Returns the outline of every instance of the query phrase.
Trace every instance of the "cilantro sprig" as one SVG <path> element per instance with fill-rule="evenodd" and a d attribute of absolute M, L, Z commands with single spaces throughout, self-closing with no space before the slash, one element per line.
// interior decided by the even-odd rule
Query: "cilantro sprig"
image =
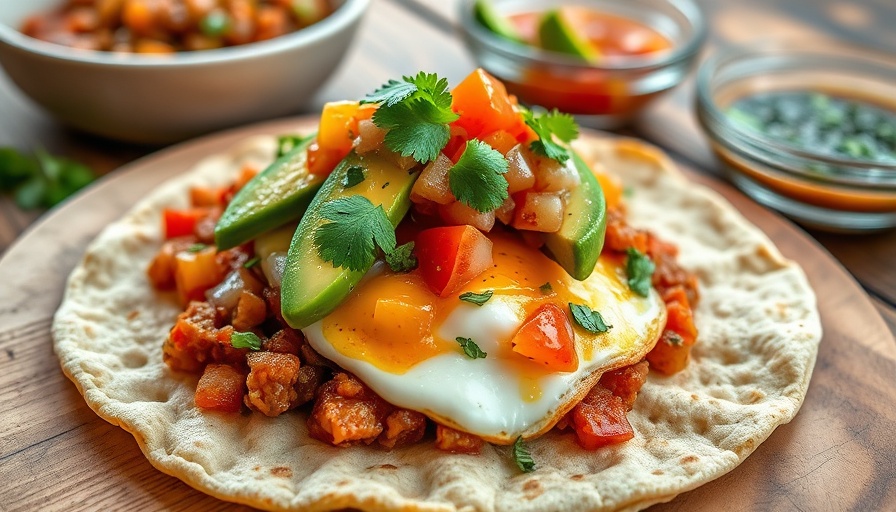
<path fill-rule="evenodd" d="M 57 204 L 87 185 L 95 179 L 95 173 L 86 166 L 70 159 L 54 156 L 43 150 L 36 150 L 33 155 L 28 155 L 10 147 L 0 148 L 0 192 L 12 193 L 18 206 L 24 209 L 48 208 Z"/>
<path fill-rule="evenodd" d="M 575 322 L 587 331 L 595 334 L 607 332 L 612 326 L 605 321 L 602 315 L 598 312 L 585 305 L 569 303 L 569 307 Z"/>
<path fill-rule="evenodd" d="M 418 260 L 413 254 L 415 243 L 412 241 L 397 247 L 391 252 L 386 253 L 385 260 L 392 271 L 397 272 L 409 272 L 418 266 Z"/>
<path fill-rule="evenodd" d="M 494 293 L 492 290 L 488 290 L 482 293 L 468 292 L 463 293 L 459 297 L 460 300 L 474 304 L 481 307 L 483 305 L 489 300 L 491 299 Z"/>
<path fill-rule="evenodd" d="M 331 262 L 336 267 L 342 267 L 352 271 L 363 271 L 371 266 L 376 256 L 377 246 L 387 254 L 395 250 L 396 245 L 395 232 L 382 206 L 374 206 L 368 198 L 358 195 L 353 195 L 327 201 L 321 207 L 321 217 L 330 221 L 319 226 L 314 233 L 314 242 L 318 249 L 318 254 L 324 261 Z"/>
<path fill-rule="evenodd" d="M 456 341 L 459 343 L 465 354 L 471 359 L 486 358 L 487 354 L 486 352 L 482 351 L 480 347 L 470 338 L 460 337 L 456 337 Z"/>
<path fill-rule="evenodd" d="M 523 438 L 521 436 L 517 438 L 512 447 L 512 456 L 514 461 L 522 472 L 526 473 L 534 471 L 536 467 L 535 463 Z"/>
<path fill-rule="evenodd" d="M 569 158 L 569 149 L 557 141 L 568 144 L 578 137 L 578 127 L 574 119 L 570 114 L 562 113 L 555 109 L 553 111 L 537 114 L 527 110 L 523 112 L 525 123 L 538 135 L 539 139 L 530 143 L 530 148 L 536 153 L 558 161 L 564 164 Z"/>
<path fill-rule="evenodd" d="M 262 347 L 262 341 L 259 336 L 251 332 L 233 332 L 231 336 L 231 346 L 238 349 L 241 348 L 247 348 L 253 351 L 259 351 Z"/>
<path fill-rule="evenodd" d="M 655 271 L 655 265 L 649 257 L 634 248 L 627 248 L 626 270 L 628 277 L 628 284 L 630 289 L 637 294 L 643 297 L 647 297 L 651 286 L 653 272 Z"/>
<path fill-rule="evenodd" d="M 404 76 L 401 81 L 391 80 L 364 99 L 362 103 L 380 103 L 379 107 L 372 117 L 375 126 L 388 130 L 384 142 L 389 149 L 404 156 L 411 156 L 419 163 L 424 164 L 434 160 L 449 140 L 450 134 L 448 125 L 459 117 L 451 108 L 452 97 L 448 89 L 448 81 L 433 74 L 421 72 L 414 76 Z"/>
<path fill-rule="evenodd" d="M 448 170 L 449 188 L 457 200 L 480 212 L 488 212 L 496 209 L 508 198 L 508 183 L 504 175 L 508 169 L 508 163 L 502 154 L 483 141 L 473 139 L 468 141 L 464 151 L 456 164 Z"/>

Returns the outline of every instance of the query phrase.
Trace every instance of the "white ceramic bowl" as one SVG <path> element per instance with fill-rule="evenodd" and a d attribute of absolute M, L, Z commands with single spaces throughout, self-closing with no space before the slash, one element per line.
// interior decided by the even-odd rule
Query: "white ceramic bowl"
<path fill-rule="evenodd" d="M 166 55 L 121 54 L 75 49 L 38 40 L 19 33 L 18 28 L 29 14 L 59 5 L 61 0 L 0 1 L 0 63 L 13 82 L 28 96 L 65 124 L 102 136 L 134 142 L 154 144 L 169 143 L 219 129 L 295 112 L 334 71 L 352 40 L 369 0 L 342 0 L 335 12 L 320 22 L 299 31 L 266 41 L 239 46 Z"/>

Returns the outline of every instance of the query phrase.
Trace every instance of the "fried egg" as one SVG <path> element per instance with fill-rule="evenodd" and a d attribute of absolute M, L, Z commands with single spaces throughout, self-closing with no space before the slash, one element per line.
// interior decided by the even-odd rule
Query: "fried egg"
<path fill-rule="evenodd" d="M 382 265 L 375 266 L 345 301 L 326 318 L 302 330 L 313 349 L 354 374 L 386 400 L 394 405 L 421 412 L 437 422 L 499 444 L 510 444 L 519 436 L 530 438 L 547 431 L 586 394 L 604 372 L 640 361 L 660 336 L 666 320 L 664 303 L 653 289 L 647 298 L 630 292 L 622 260 L 601 256 L 592 275 L 584 281 L 575 281 L 557 263 L 512 235 L 496 233 L 489 236 L 493 243 L 493 266 L 452 296 L 441 298 L 431 292 L 418 272 L 392 273 Z M 532 312 L 544 303 L 553 303 L 564 309 L 572 322 L 569 303 L 584 305 L 600 313 L 611 328 L 605 333 L 590 333 L 572 321 L 579 367 L 569 372 L 555 372 L 512 351 L 511 340 Z M 465 355 L 456 337 L 472 339 L 488 356 L 476 360 Z M 463 292 L 483 293 L 492 290 L 493 296 L 481 306 L 458 299 Z"/>

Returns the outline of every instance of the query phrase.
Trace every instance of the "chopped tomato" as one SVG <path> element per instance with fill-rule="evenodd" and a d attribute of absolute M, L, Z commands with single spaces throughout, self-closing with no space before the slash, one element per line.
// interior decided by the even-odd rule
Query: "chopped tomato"
<path fill-rule="evenodd" d="M 519 143 L 516 137 L 507 131 L 505 130 L 499 130 L 482 137 L 482 141 L 488 144 L 503 155 L 505 155 L 515 146 Z"/>
<path fill-rule="evenodd" d="M 493 264 L 492 253 L 492 242 L 478 230 L 468 225 L 431 228 L 420 232 L 417 236 L 415 249 L 423 279 L 433 292 L 443 297 L 453 294 Z"/>
<path fill-rule="evenodd" d="M 513 351 L 538 363 L 553 371 L 568 372 L 576 370 L 578 366 L 578 358 L 575 350 L 574 333 L 568 317 L 560 307 L 552 303 L 546 303 L 541 306 L 531 315 L 527 319 L 514 336 L 511 342 Z"/>
<path fill-rule="evenodd" d="M 450 127 L 450 133 L 448 141 L 442 152 L 456 163 L 457 159 L 453 158 L 456 154 L 458 158 L 470 137 L 466 130 L 459 126 L 452 124 Z"/>
<path fill-rule="evenodd" d="M 634 438 L 634 432 L 626 416 L 626 405 L 622 398 L 615 396 L 607 389 L 597 384 L 581 402 L 574 407 L 571 413 L 571 421 L 579 443 L 584 449 L 593 450 L 603 446 L 620 443 Z"/>
<path fill-rule="evenodd" d="M 225 199 L 229 191 L 229 187 L 211 187 L 195 186 L 190 189 L 190 198 L 192 207 L 207 207 L 224 206 L 226 202 Z"/>
<path fill-rule="evenodd" d="M 230 365 L 222 364 L 208 364 L 205 369 L 202 376 L 198 382 L 194 396 L 196 406 L 203 409 L 225 412 L 239 412 L 242 408 L 246 376 Z"/>
<path fill-rule="evenodd" d="M 499 130 L 507 130 L 514 129 L 519 132 L 521 119 L 503 84 L 487 73 L 483 69 L 479 68 L 469 75 L 452 90 L 452 110 L 462 116 L 452 124 L 465 129 L 469 137 L 477 137 Z"/>
<path fill-rule="evenodd" d="M 360 120 L 370 119 L 377 108 L 371 104 L 361 104 L 356 101 L 341 101 L 327 103 L 322 110 L 317 140 L 322 148 L 340 151 L 346 154 L 351 150 L 353 142 L 359 133 L 358 124 Z"/>
<path fill-rule="evenodd" d="M 323 176 L 329 175 L 338 164 L 347 154 L 339 150 L 327 149 L 323 148 L 316 142 L 310 144 L 307 151 L 308 165 L 309 172 L 316 175 Z"/>
<path fill-rule="evenodd" d="M 169 239 L 184 236 L 193 235 L 198 222 L 209 214 L 211 209 L 207 207 L 196 207 L 184 209 L 163 209 L 163 225 L 165 238 Z"/>
<path fill-rule="evenodd" d="M 681 286 L 676 286 L 663 293 L 667 311 L 667 323 L 660 339 L 655 346 L 647 355 L 651 367 L 665 374 L 674 374 L 686 367 L 689 359 L 691 347 L 696 342 L 697 330 L 693 320 L 693 313 L 688 300 L 686 290 Z"/>
<path fill-rule="evenodd" d="M 204 300 L 206 291 L 221 282 L 225 276 L 224 270 L 218 263 L 216 257 L 217 252 L 214 246 L 210 246 L 197 251 L 181 251 L 176 256 L 175 279 L 177 291 L 183 305 L 192 300 Z"/>

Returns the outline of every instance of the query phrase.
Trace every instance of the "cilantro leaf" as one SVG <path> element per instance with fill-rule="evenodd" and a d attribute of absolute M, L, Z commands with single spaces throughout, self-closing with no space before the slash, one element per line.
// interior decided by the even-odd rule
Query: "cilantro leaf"
<path fill-rule="evenodd" d="M 314 242 L 317 246 L 319 256 L 325 261 L 332 262 L 335 267 L 342 267 L 352 271 L 364 271 L 371 266 L 376 256 L 377 245 L 386 253 L 393 252 L 396 244 L 394 229 L 381 206 L 374 206 L 366 197 L 354 195 L 328 201 L 321 206 L 321 217 L 332 222 L 321 224 L 314 232 Z"/>
<path fill-rule="evenodd" d="M 243 264 L 243 268 L 249 269 L 260 263 L 261 259 L 261 258 L 256 256 L 248 260 Z"/>
<path fill-rule="evenodd" d="M 38 172 L 36 162 L 31 158 L 25 156 L 14 148 L 5 147 L 0 149 L 0 191 L 10 192 L 20 185 L 26 182 L 32 176 Z"/>
<path fill-rule="evenodd" d="M 613 326 L 606 323 L 602 316 L 599 312 L 595 311 L 584 305 L 569 303 L 570 310 L 576 323 L 589 332 L 594 333 L 603 333 L 608 331 Z"/>
<path fill-rule="evenodd" d="M 418 86 L 406 77 L 402 81 L 398 81 L 391 79 L 373 93 L 367 95 L 360 103 L 382 103 L 383 106 L 388 107 L 393 106 L 418 91 Z"/>
<path fill-rule="evenodd" d="M 460 345 L 467 356 L 472 359 L 484 358 L 488 355 L 483 351 L 480 348 L 471 338 L 457 337 L 456 340 Z"/>
<path fill-rule="evenodd" d="M 578 137 L 578 127 L 574 119 L 570 114 L 562 113 L 555 109 L 550 112 L 538 114 L 528 111 L 523 112 L 525 122 L 538 135 L 539 139 L 530 143 L 530 148 L 535 152 L 563 163 L 569 159 L 569 152 L 567 148 L 558 143 L 555 139 L 567 144 Z"/>
<path fill-rule="evenodd" d="M 484 142 L 475 139 L 468 141 L 464 151 L 457 163 L 449 171 L 449 187 L 452 193 L 458 200 L 480 212 L 486 212 L 494 210 L 500 206 L 508 197 L 508 183 L 503 174 L 508 170 L 508 163 L 502 154 Z"/>
<path fill-rule="evenodd" d="M 637 294 L 643 297 L 647 297 L 650 289 L 652 276 L 655 269 L 655 265 L 651 259 L 641 252 L 634 248 L 627 248 L 626 270 L 628 277 L 628 284 L 630 289 Z"/>
<path fill-rule="evenodd" d="M 396 272 L 408 272 L 417 267 L 417 260 L 413 253 L 415 243 L 412 241 L 397 247 L 391 252 L 386 253 L 385 260 L 392 271 Z"/>
<path fill-rule="evenodd" d="M 342 184 L 345 189 L 351 188 L 355 186 L 364 181 L 365 177 L 363 168 L 360 166 L 352 166 L 347 169 L 347 172 Z"/>
<path fill-rule="evenodd" d="M 445 113 L 432 103 L 421 98 L 413 98 L 388 108 L 382 107 L 374 113 L 373 120 L 376 125 L 387 130 L 384 142 L 391 150 L 404 156 L 412 156 L 418 163 L 426 163 L 435 159 L 451 137 L 448 124 L 452 119 L 448 114 L 456 116 L 449 110 Z"/>
<path fill-rule="evenodd" d="M 441 150 L 447 143 L 450 135 L 448 125 L 459 117 L 451 109 L 452 98 L 448 88 L 447 80 L 441 79 L 435 74 L 421 72 L 414 76 L 406 76 L 400 81 L 391 80 L 372 94 L 368 95 L 363 102 L 381 104 L 373 116 L 373 122 L 379 127 L 388 130 L 385 139 L 386 146 L 391 150 L 404 156 L 412 156 L 417 162 L 425 164 L 435 159 Z"/>
<path fill-rule="evenodd" d="M 552 286 L 550 282 L 546 282 L 540 286 L 539 289 L 540 290 L 542 294 L 546 295 L 553 292 L 553 290 Z"/>
<path fill-rule="evenodd" d="M 202 251 L 208 247 L 208 245 L 201 243 L 194 243 L 187 248 L 186 251 L 190 253 L 197 253 Z"/>
<path fill-rule="evenodd" d="M 512 455 L 515 462 L 521 471 L 526 473 L 534 471 L 536 466 L 534 461 L 525 442 L 521 436 L 515 440 L 512 449 Z"/>
<path fill-rule="evenodd" d="M 262 347 L 262 341 L 259 336 L 251 332 L 233 332 L 231 336 L 231 344 L 233 348 L 247 348 L 254 351 L 259 351 Z"/>
<path fill-rule="evenodd" d="M 460 295 L 459 299 L 463 301 L 469 302 L 478 306 L 482 306 L 486 302 L 492 297 L 494 292 L 491 289 L 482 293 L 466 292 Z"/>
<path fill-rule="evenodd" d="M 23 154 L 12 148 L 0 148 L 0 191 L 12 192 L 18 205 L 24 209 L 31 209 L 51 207 L 59 203 L 94 180 L 95 176 L 92 170 L 81 164 L 65 158 L 55 157 L 42 150 L 36 150 L 33 156 Z"/>

